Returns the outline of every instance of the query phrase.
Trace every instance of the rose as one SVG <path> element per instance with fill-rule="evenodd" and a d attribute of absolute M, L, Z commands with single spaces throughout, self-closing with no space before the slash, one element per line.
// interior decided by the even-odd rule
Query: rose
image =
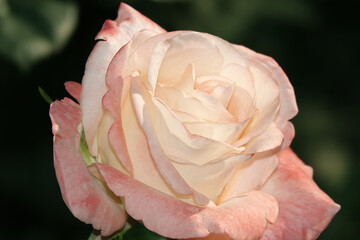
<path fill-rule="evenodd" d="M 208 34 L 188 31 L 167 32 L 127 5 L 121 4 L 116 21 L 107 20 L 96 38 L 100 40 L 96 45 L 88 60 L 82 85 L 72 82 L 64 84 L 69 93 L 80 102 L 80 106 L 68 98 L 52 103 L 50 113 L 53 125 L 55 170 L 65 203 L 75 216 L 101 230 L 103 235 L 108 235 L 124 226 L 127 214 L 137 220 L 141 220 L 147 228 L 163 236 L 175 238 L 242 239 L 313 239 L 318 236 L 338 210 L 339 206 L 317 187 L 312 178 L 311 168 L 303 164 L 288 147 L 294 135 L 293 127 L 289 121 L 297 112 L 293 89 L 285 74 L 273 59 L 254 52 L 242 46 L 232 45 L 221 39 Z"/>

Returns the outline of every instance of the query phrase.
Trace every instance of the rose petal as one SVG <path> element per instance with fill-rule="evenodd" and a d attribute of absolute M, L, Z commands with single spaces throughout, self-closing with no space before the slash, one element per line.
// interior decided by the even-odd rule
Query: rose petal
<path fill-rule="evenodd" d="M 206 206 L 211 205 L 215 205 L 210 200 L 201 194 L 195 191 L 184 181 L 180 175 L 176 170 L 172 164 L 168 156 L 164 151 L 161 146 L 156 136 L 159 132 L 155 132 L 150 112 L 145 107 L 145 98 L 142 98 L 141 94 L 145 92 L 141 88 L 141 82 L 137 79 L 133 79 L 132 84 L 131 98 L 132 100 L 139 124 L 141 125 L 145 133 L 147 138 L 147 142 L 154 161 L 158 169 L 164 178 L 174 191 L 180 194 L 185 195 L 192 195 L 195 201 L 200 205 Z M 147 98 L 149 98 L 151 94 L 147 94 Z M 147 103 L 152 100 L 147 99 Z"/>
<path fill-rule="evenodd" d="M 228 183 L 218 201 L 218 202 L 222 202 L 228 199 L 233 197 L 238 196 L 247 192 L 257 189 L 265 183 L 265 182 L 277 167 L 277 159 L 276 155 L 270 154 L 257 154 L 247 161 L 240 163 L 237 168 L 231 179 Z"/>
<path fill-rule="evenodd" d="M 68 81 L 64 83 L 65 87 L 65 88 L 68 93 L 79 102 L 80 100 L 81 91 L 81 87 L 82 87 L 80 83 L 75 82 L 71 81 Z"/>
<path fill-rule="evenodd" d="M 196 32 L 191 32 L 181 31 L 167 40 L 169 47 L 168 51 L 163 61 L 160 69 L 158 82 L 167 86 L 173 86 L 177 84 L 188 65 L 191 64 L 195 70 L 197 76 L 207 75 L 212 74 L 217 75 L 223 63 L 223 56 L 215 44 L 214 37 L 209 38 L 204 34 Z M 211 57 L 211 61 L 207 60 Z"/>
<path fill-rule="evenodd" d="M 117 195 L 124 198 L 126 211 L 136 220 L 141 220 L 147 228 L 163 236 L 171 238 L 190 238 L 205 237 L 211 233 L 228 235 L 232 239 L 257 239 L 261 237 L 266 226 L 266 221 L 275 221 L 278 209 L 276 201 L 272 196 L 262 192 L 256 191 L 240 197 L 231 199 L 216 207 L 212 208 L 203 208 L 187 204 L 171 197 L 141 183 L 108 166 L 101 164 L 96 164 L 110 189 Z"/>
<path fill-rule="evenodd" d="M 194 134 L 198 135 L 221 142 L 224 142 L 230 144 L 234 143 L 238 139 L 242 133 L 247 123 L 247 121 L 237 123 L 231 122 L 185 122 L 184 124 L 191 134 Z"/>
<path fill-rule="evenodd" d="M 235 155 L 237 155 L 244 150 L 241 148 L 235 148 L 230 145 L 196 135 L 191 135 L 181 122 L 178 121 L 171 111 L 159 101 L 151 96 L 142 85 L 139 80 L 133 79 L 131 87 L 131 96 L 135 111 L 140 124 L 144 130 L 148 138 L 155 134 L 167 156 L 174 160 L 182 162 L 192 163 L 200 166 L 212 161 L 220 157 Z M 244 154 L 240 154 L 245 160 L 248 159 L 248 155 Z M 150 126 L 155 130 L 152 130 L 145 129 Z"/>
<path fill-rule="evenodd" d="M 133 76 L 127 76 L 127 69 L 129 62 L 128 60 L 132 53 L 133 49 L 139 46 L 145 41 L 155 35 L 154 32 L 146 31 L 141 31 L 143 32 L 136 33 L 130 42 L 118 51 L 110 63 L 106 76 L 107 85 L 109 89 L 103 98 L 103 106 L 112 116 L 114 118 L 113 123 L 104 128 L 104 126 L 100 127 L 104 132 L 108 133 L 110 143 L 119 160 L 128 172 L 132 174 L 133 173 L 133 169 L 130 158 L 128 153 L 127 146 L 123 131 L 123 127 L 121 121 L 121 111 L 119 111 L 124 103 L 125 99 L 128 94 L 130 87 L 130 81 Z M 138 74 L 137 71 L 131 74 Z M 103 144 L 100 141 L 98 145 Z"/>
<path fill-rule="evenodd" d="M 240 156 L 232 156 L 218 161 L 209 163 L 202 166 L 197 166 L 192 164 L 188 164 L 173 162 L 172 163 L 181 176 L 191 188 L 202 194 L 210 199 L 214 202 L 218 202 L 221 193 L 236 169 L 236 166 L 240 163 L 244 161 Z"/>
<path fill-rule="evenodd" d="M 151 139 L 147 139 L 138 122 L 129 97 L 128 96 L 122 109 L 123 112 L 122 117 L 122 123 L 128 151 L 130 156 L 134 171 L 133 174 L 133 178 L 138 180 L 146 184 L 151 184 L 151 187 L 189 203 L 196 204 L 193 199 L 189 195 L 195 194 L 191 188 L 184 182 L 172 166 L 169 166 L 170 162 L 168 158 L 164 159 L 153 152 L 150 152 L 149 145 L 152 146 Z M 210 201 L 207 199 L 200 199 L 201 201 L 197 201 L 198 204 L 207 205 Z M 152 154 L 154 155 L 154 159 L 152 158 Z"/>
<path fill-rule="evenodd" d="M 84 127 L 85 135 L 89 150 L 92 155 L 97 155 L 96 131 L 103 114 L 102 105 L 102 98 L 107 90 L 105 79 L 105 75 L 110 62 L 114 56 L 116 52 L 130 40 L 136 32 L 146 29 L 159 33 L 165 32 L 162 28 L 126 4 L 121 3 L 118 12 L 118 16 L 115 21 L 109 20 L 105 22 L 103 27 L 96 37 L 96 39 L 101 39 L 106 41 L 99 41 L 95 46 L 86 64 L 85 73 L 82 82 L 82 90 L 80 104 L 83 115 L 82 120 Z"/>
<path fill-rule="evenodd" d="M 282 144 L 284 137 L 283 133 L 279 129 L 276 125 L 276 124 L 272 122 L 268 128 L 260 135 L 251 139 L 246 145 L 246 149 L 245 152 L 248 153 L 257 153 L 271 150 L 277 148 Z"/>
<path fill-rule="evenodd" d="M 277 111 L 279 107 L 279 99 L 274 99 L 273 102 L 269 102 L 266 109 L 264 109 L 261 111 L 256 111 L 253 116 L 246 129 L 242 137 L 235 143 L 234 142 L 234 146 L 239 147 L 244 145 L 245 144 L 254 137 L 259 135 L 263 133 L 270 125 L 273 121 L 276 115 Z"/>
<path fill-rule="evenodd" d="M 256 59 L 273 72 L 273 74 L 277 81 L 280 87 L 280 105 L 279 114 L 275 121 L 275 122 L 282 131 L 284 135 L 284 142 L 282 148 L 283 149 L 289 146 L 294 136 L 294 129 L 291 123 L 287 123 L 286 120 L 289 120 L 297 114 L 298 110 L 295 97 L 294 90 L 289 80 L 286 75 L 276 61 L 270 57 L 257 53 L 243 46 L 237 45 L 233 45 L 240 53 L 248 56 L 252 58 Z"/>
<path fill-rule="evenodd" d="M 253 57 L 257 59 L 272 70 L 276 79 L 277 79 L 280 86 L 281 104 L 280 114 L 281 118 L 286 119 L 291 119 L 297 114 L 298 110 L 296 102 L 294 90 L 289 80 L 286 75 L 281 68 L 273 58 L 255 52 L 243 46 L 237 45 L 232 45 L 241 53 Z"/>
<path fill-rule="evenodd" d="M 317 238 L 321 232 L 325 229 L 333 217 L 341 207 L 337 204 L 318 187 L 309 174 L 309 169 L 295 154 L 289 147 L 278 155 L 279 164 L 277 169 L 261 190 L 271 194 L 279 201 L 279 216 L 274 224 L 269 224 L 262 239 L 293 239 L 291 240 L 313 239 Z"/>
<path fill-rule="evenodd" d="M 158 86 L 155 97 L 162 101 L 168 107 L 173 110 L 187 113 L 197 118 L 202 120 L 214 122 L 225 121 L 230 121 L 234 119 L 234 118 L 217 100 L 210 96 L 206 94 L 202 94 L 200 91 L 193 96 L 185 95 L 185 93 L 176 88 L 163 86 Z"/>
<path fill-rule="evenodd" d="M 287 121 L 279 122 L 281 121 L 276 121 L 277 123 L 278 128 L 282 131 L 284 138 L 282 145 L 282 149 L 280 150 L 283 150 L 288 147 L 289 147 L 295 135 L 295 130 L 293 125 L 291 122 Z"/>
<path fill-rule="evenodd" d="M 191 94 L 195 87 L 195 77 L 196 79 L 194 68 L 192 64 L 189 64 L 186 68 L 181 77 L 179 82 L 173 87 L 175 87 L 180 90 L 188 94 Z"/>
<path fill-rule="evenodd" d="M 225 77 L 231 81 L 236 84 L 236 86 L 246 92 L 249 97 L 249 99 L 242 99 L 242 98 L 242 94 L 237 97 L 241 98 L 241 102 L 246 102 L 245 106 L 249 108 L 253 106 L 254 96 L 255 98 L 255 92 L 254 77 L 253 75 L 247 67 L 244 67 L 236 63 L 231 63 L 226 65 L 222 68 L 222 69 L 220 73 L 221 76 Z M 249 112 L 250 108 L 246 111 Z"/>
<path fill-rule="evenodd" d="M 56 101 L 50 106 L 50 116 L 53 124 L 54 144 L 54 163 L 57 177 L 60 187 L 63 199 L 70 210 L 74 215 L 82 221 L 92 224 L 95 229 L 102 229 L 102 235 L 109 235 L 119 229 L 125 224 L 126 218 L 124 211 L 120 205 L 120 201 L 116 196 L 111 197 L 100 184 L 92 176 L 87 170 L 86 166 L 82 158 L 79 145 L 80 141 L 80 134 L 78 130 L 78 126 L 81 120 L 81 112 L 79 106 L 69 99 L 65 99 L 60 102 Z"/>

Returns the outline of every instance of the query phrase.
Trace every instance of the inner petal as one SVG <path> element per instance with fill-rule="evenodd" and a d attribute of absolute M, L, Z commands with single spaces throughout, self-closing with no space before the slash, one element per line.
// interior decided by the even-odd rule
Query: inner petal
<path fill-rule="evenodd" d="M 245 120 L 245 121 L 237 123 L 233 122 L 184 122 L 184 124 L 189 131 L 193 134 L 195 134 L 218 141 L 227 143 L 231 144 L 238 140 L 242 133 L 248 121 L 249 120 Z"/>
<path fill-rule="evenodd" d="M 239 154 L 243 151 L 243 148 L 235 148 L 228 144 L 219 142 L 214 140 L 191 134 L 185 127 L 176 117 L 167 106 L 157 99 L 152 96 L 141 83 L 140 80 L 134 80 L 132 81 L 131 96 L 136 114 L 140 124 L 144 128 L 147 126 L 144 121 L 151 121 L 151 126 L 153 126 L 154 130 L 151 134 L 155 134 L 164 151 L 172 160 L 190 163 L 201 166 L 211 161 L 222 157 Z M 146 110 L 150 115 L 145 119 L 143 113 Z"/>
<path fill-rule="evenodd" d="M 199 76 L 210 74 L 218 75 L 224 59 L 221 53 L 214 42 L 209 38 L 205 37 L 203 34 L 194 32 L 183 32 L 168 40 L 170 45 L 169 49 L 162 63 L 159 74 L 158 83 L 164 84 L 170 86 L 176 85 L 181 78 L 183 73 L 189 64 L 192 64 L 198 77 Z"/>
<path fill-rule="evenodd" d="M 234 89 L 234 84 L 229 83 L 222 81 L 213 80 L 209 80 L 204 82 L 198 87 L 198 90 L 205 92 L 212 96 L 220 102 L 224 107 L 226 109 L 228 105 L 233 93 Z"/>
<path fill-rule="evenodd" d="M 183 112 L 196 117 L 197 118 L 203 120 L 215 122 L 222 121 L 233 121 L 234 117 L 215 99 L 209 95 L 200 91 L 194 92 L 194 96 L 190 96 L 186 94 L 182 91 L 176 88 L 165 86 L 160 86 L 160 84 L 157 88 L 155 97 L 160 101 L 171 109 L 176 111 Z M 203 95 L 206 94 L 207 96 Z"/>

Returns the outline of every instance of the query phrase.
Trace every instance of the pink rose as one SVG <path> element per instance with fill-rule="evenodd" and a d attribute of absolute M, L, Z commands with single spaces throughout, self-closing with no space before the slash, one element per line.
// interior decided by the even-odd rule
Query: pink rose
<path fill-rule="evenodd" d="M 109 235 L 123 227 L 128 215 L 137 220 L 141 220 L 148 229 L 166 237 L 184 239 L 190 238 L 225 239 L 315 239 L 328 224 L 340 207 L 321 191 L 312 179 L 312 169 L 304 163 L 288 148 L 294 136 L 294 129 L 289 120 L 298 112 L 294 92 L 288 79 L 276 62 L 271 58 L 254 52 L 245 47 L 231 44 L 217 37 L 208 34 L 189 31 L 167 32 L 126 4 L 121 4 L 116 21 L 107 20 L 95 39 L 101 40 L 97 43 L 88 60 L 82 85 L 72 82 L 65 83 L 67 90 L 80 104 L 66 98 L 51 105 L 50 114 L 53 125 L 55 170 L 64 201 L 75 216 L 86 223 L 90 223 L 104 235 Z"/>

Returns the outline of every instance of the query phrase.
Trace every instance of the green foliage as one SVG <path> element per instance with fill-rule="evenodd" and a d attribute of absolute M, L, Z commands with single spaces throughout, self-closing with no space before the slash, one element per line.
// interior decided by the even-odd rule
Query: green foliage
<path fill-rule="evenodd" d="M 66 42 L 68 41 L 76 26 L 78 21 L 78 8 L 76 3 L 72 1 L 48 0 L 0 0 L 0 54 L 17 65 L 21 70 L 25 71 L 29 70 L 37 62 L 62 49 Z"/>

